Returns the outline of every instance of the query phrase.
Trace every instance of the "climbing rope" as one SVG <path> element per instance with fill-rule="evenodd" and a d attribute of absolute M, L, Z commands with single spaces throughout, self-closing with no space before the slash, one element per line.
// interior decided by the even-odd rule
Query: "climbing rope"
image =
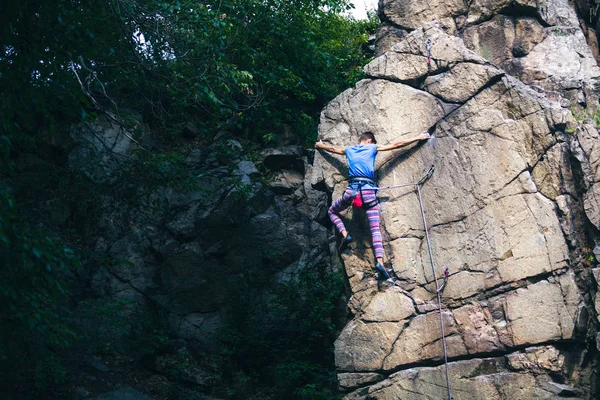
<path fill-rule="evenodd" d="M 449 274 L 448 268 L 445 268 L 443 281 L 441 285 L 439 284 L 434 262 L 432 250 L 427 224 L 421 193 L 421 188 L 424 184 L 432 175 L 434 171 L 433 165 L 428 171 L 418 182 L 399 185 L 380 187 L 379 190 L 407 187 L 413 186 L 417 192 L 424 229 L 428 252 L 435 284 L 439 313 L 445 368 L 446 385 L 447 389 L 448 400 L 455 400 L 451 394 L 451 388 L 449 376 L 449 371 L 445 328 L 442 313 L 442 306 L 441 293 L 446 285 Z M 428 39 L 428 52 L 430 47 L 430 42 Z"/>
<path fill-rule="evenodd" d="M 455 400 L 451 394 L 451 388 L 449 376 L 449 370 L 445 329 L 442 313 L 442 306 L 441 293 L 445 287 L 449 276 L 449 269 L 445 268 L 442 284 L 440 284 L 437 276 L 427 224 L 421 193 L 421 188 L 430 178 L 435 170 L 433 165 L 422 178 L 417 182 L 398 185 L 385 186 L 377 188 L 379 191 L 383 190 L 407 187 L 412 187 L 416 190 L 418 197 L 422 219 L 431 267 L 435 285 L 435 292 L 437 299 L 441 330 L 441 337 L 442 341 L 445 367 L 445 372 L 448 400 Z M 383 208 L 380 206 L 380 215 L 383 220 Z M 430 51 L 431 42 L 428 39 L 428 54 Z M 397 284 L 392 278 L 388 279 L 395 285 Z M 340 247 L 340 249 L 345 242 L 344 238 Z M 425 286 L 424 286 L 429 292 L 434 293 Z M 386 242 L 389 243 L 389 238 L 386 238 Z"/>
<path fill-rule="evenodd" d="M 433 165 L 422 178 L 418 182 L 414 183 L 410 183 L 398 185 L 386 186 L 377 188 L 377 190 L 383 190 L 400 188 L 409 187 L 414 187 L 417 185 L 422 185 L 430 178 L 434 170 Z M 392 267 L 394 264 L 393 251 L 386 250 L 386 258 L 391 261 Z M 384 206 L 383 208 L 380 201 L 380 217 L 383 225 L 385 221 L 385 219 Z M 390 243 L 390 239 L 385 229 L 382 229 L 381 232 L 384 237 L 384 243 Z M 428 291 L 430 290 L 426 288 Z"/>
<path fill-rule="evenodd" d="M 449 372 L 445 331 L 444 323 L 442 313 L 442 306 L 440 288 L 436 274 L 432 251 L 423 204 L 422 205 L 421 189 L 421 185 L 416 185 L 417 190 L 426 239 L 430 261 L 436 288 L 440 322 L 444 356 L 445 370 L 448 400 L 455 400 L 451 394 L 451 389 L 449 377 Z"/>

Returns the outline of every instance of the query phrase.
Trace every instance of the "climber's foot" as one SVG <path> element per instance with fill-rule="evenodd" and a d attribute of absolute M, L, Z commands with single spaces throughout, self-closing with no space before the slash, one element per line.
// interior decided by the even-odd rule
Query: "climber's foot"
<path fill-rule="evenodd" d="M 338 247 L 338 251 L 341 251 L 345 249 L 349 244 L 352 240 L 352 237 L 348 234 L 344 237 L 343 237 Z"/>
<path fill-rule="evenodd" d="M 376 264 L 376 268 L 379 273 L 379 279 L 383 280 L 387 280 L 392 278 L 391 277 L 385 268 L 382 263 L 378 262 Z"/>
<path fill-rule="evenodd" d="M 388 279 L 384 280 L 380 280 L 380 287 L 387 288 L 389 288 L 395 286 L 396 284 L 392 277 Z"/>

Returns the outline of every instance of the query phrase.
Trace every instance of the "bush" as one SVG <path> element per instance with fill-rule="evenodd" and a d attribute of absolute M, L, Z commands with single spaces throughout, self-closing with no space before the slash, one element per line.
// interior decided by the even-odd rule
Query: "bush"
<path fill-rule="evenodd" d="M 300 272 L 296 279 L 267 288 L 259 283 L 266 281 L 259 275 L 236 284 L 230 295 L 237 305 L 219 336 L 222 346 L 219 360 L 223 377 L 222 384 L 228 388 L 229 397 L 235 399 L 250 398 L 249 393 L 270 393 L 272 399 L 332 400 L 340 397 L 336 390 L 337 383 L 333 362 L 333 345 L 335 334 L 334 314 L 343 291 L 343 279 L 340 271 L 329 271 L 321 266 L 312 266 Z M 239 376 L 245 377 L 244 384 L 240 387 Z M 262 274 L 273 276 L 271 272 L 265 270 Z"/>
<path fill-rule="evenodd" d="M 48 230 L 33 226 L 19 216 L 16 209 L 15 200 L 5 191 L 0 191 L 0 286 L 0 302 L 4 305 L 0 310 L 0 374 L 5 379 L 1 384 L 5 390 L 7 386 L 20 387 L 29 390 L 33 387 L 46 386 L 50 383 L 60 385 L 65 379 L 59 372 L 60 368 L 48 367 L 49 363 L 58 363 L 52 352 L 69 345 L 75 336 L 73 330 L 62 321 L 68 310 L 68 290 L 64 278 L 73 269 L 79 267 L 79 262 L 71 249 L 62 246 L 59 242 Z M 53 373 L 45 377 L 43 371 L 48 371 Z M 26 372 L 35 371 L 34 378 Z"/>

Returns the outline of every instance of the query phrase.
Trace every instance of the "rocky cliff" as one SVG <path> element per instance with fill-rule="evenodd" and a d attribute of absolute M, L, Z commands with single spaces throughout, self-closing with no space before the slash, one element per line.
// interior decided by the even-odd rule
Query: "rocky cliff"
<path fill-rule="evenodd" d="M 191 390 L 186 395 L 174 394 L 170 398 L 201 398 L 198 393 L 230 398 L 247 398 L 253 389 L 243 381 L 242 367 L 225 365 L 246 356 L 226 352 L 248 351 L 257 360 L 242 360 L 255 370 L 270 362 L 281 346 L 294 349 L 285 339 L 311 336 L 324 343 L 302 353 L 319 352 L 328 364 L 333 336 L 328 330 L 343 292 L 343 284 L 337 271 L 339 264 L 330 251 L 330 236 L 325 225 L 328 199 L 326 193 L 313 189 L 303 176 L 312 170 L 313 151 L 295 145 L 254 152 L 252 162 L 240 143 L 224 132 L 207 146 L 194 147 L 179 161 L 165 157 L 145 159 L 147 152 L 140 152 L 138 147 L 148 145 L 136 139 L 107 115 L 92 121 L 72 126 L 69 137 L 61 138 L 69 167 L 84 174 L 86 179 L 101 187 L 91 205 L 51 201 L 45 207 L 46 214 L 60 227 L 72 221 L 90 249 L 84 260 L 86 267 L 73 279 L 80 297 L 73 308 L 73 317 L 93 356 L 103 353 L 110 368 L 119 368 L 111 350 L 101 351 L 102 347 L 123 351 L 133 336 L 149 344 L 138 353 L 143 369 L 159 376 L 173 377 L 179 391 Z M 153 385 L 150 379 L 134 386 L 160 399 L 167 384 Z M 270 389 L 276 398 L 283 397 L 284 385 Z M 77 382 L 83 389 L 95 386 L 86 377 Z M 307 281 L 314 286 L 314 281 L 321 282 L 316 290 L 304 290 Z M 310 322 L 317 321 L 310 331 L 298 321 Z M 317 298 L 306 299 L 308 292 Z M 313 313 L 310 318 L 297 315 Z M 132 386 L 132 378 L 124 378 Z"/>
<path fill-rule="evenodd" d="M 599 336 L 600 164 L 598 84 L 597 5 L 581 1 L 477 0 L 380 0 L 379 13 L 383 22 L 376 40 L 377 57 L 365 67 L 366 78 L 334 99 L 322 112 L 319 138 L 340 147 L 355 144 L 361 132 L 372 131 L 382 145 L 430 131 L 433 138 L 403 151 L 379 154 L 377 165 L 380 186 L 416 182 L 433 165 L 436 171 L 421 189 L 438 278 L 447 266 L 450 273 L 442 298 L 452 395 L 457 399 L 597 398 L 600 394 Z M 170 333 L 185 340 L 199 358 L 215 349 L 216 334 L 238 305 L 229 297 L 236 285 L 261 273 L 259 293 L 271 299 L 270 285 L 288 281 L 305 269 L 328 270 L 338 264 L 326 212 L 328 199 L 339 197 L 348 183 L 344 157 L 305 150 L 296 146 L 267 150 L 250 160 L 236 140 L 218 136 L 210 146 L 191 150 L 182 164 L 185 176 L 193 178 L 194 188 L 163 183 L 133 186 L 134 205 L 123 196 L 104 194 L 97 200 L 94 215 L 71 215 L 69 208 L 49 205 L 49 214 L 59 226 L 65 219 L 83 221 L 79 227 L 95 252 L 110 261 L 107 268 L 90 268 L 86 289 L 93 297 L 123 300 L 130 314 L 149 308 L 165 317 Z M 386 258 L 397 284 L 393 286 L 377 281 L 365 212 L 348 210 L 345 217 L 356 241 L 339 255 L 348 277 L 348 319 L 335 344 L 335 360 L 339 384 L 347 399 L 446 399 L 447 393 L 439 311 L 417 195 L 410 186 L 380 192 Z M 67 164 L 97 183 L 113 183 L 140 143 L 107 117 L 72 127 Z M 209 368 L 191 375 L 186 381 L 209 389 L 213 384 Z M 270 319 L 266 312 L 261 323 L 288 331 L 298 328 Z M 256 163 L 272 179 L 261 178 Z M 154 360 L 150 368 L 160 371 L 160 361 Z M 152 168 L 173 168 L 167 163 Z"/>
<path fill-rule="evenodd" d="M 457 399 L 595 398 L 598 394 L 598 280 L 600 205 L 598 82 L 600 71 L 586 38 L 595 37 L 568 0 L 425 1 L 381 0 L 378 9 L 383 22 L 377 38 L 378 56 L 364 68 L 368 78 L 338 96 L 322 111 L 319 138 L 339 147 L 354 144 L 362 132 L 372 131 L 382 145 L 430 131 L 431 140 L 398 154 L 381 153 L 376 164 L 380 186 L 416 182 L 432 164 L 436 172 L 421 190 L 438 274 L 447 266 L 451 272 L 442 297 L 452 395 Z M 348 392 L 346 399 L 438 399 L 447 397 L 439 316 L 417 196 L 411 187 L 381 191 L 383 228 L 387 256 L 398 285 L 381 285 L 373 272 L 373 257 L 363 211 L 348 211 L 349 230 L 359 240 L 341 254 L 350 286 L 350 319 L 336 341 L 335 354 L 340 387 Z M 316 155 L 310 183 L 338 197 L 348 182 L 343 157 L 320 153 Z"/>
<path fill-rule="evenodd" d="M 132 194 L 135 202 L 121 196 L 106 195 L 96 201 L 99 209 L 97 218 L 87 218 L 94 227 L 88 237 L 95 251 L 115 261 L 104 268 L 92 269 L 89 285 L 92 293 L 96 296 L 126 301 L 132 311 L 148 307 L 162 310 L 169 322 L 170 329 L 177 337 L 188 339 L 199 351 L 206 350 L 214 344 L 214 337 L 235 301 L 229 298 L 241 282 L 245 282 L 257 274 L 269 274 L 262 286 L 268 292 L 268 282 L 286 282 L 303 270 L 317 266 L 325 271 L 331 265 L 327 229 L 314 220 L 323 220 L 327 196 L 303 183 L 304 170 L 311 168 L 304 150 L 297 146 L 266 150 L 259 156 L 260 162 L 272 171 L 273 177 L 269 190 L 257 179 L 260 174 L 254 163 L 248 160 L 240 143 L 232 139 L 221 138 L 208 148 L 195 148 L 189 152 L 182 165 L 190 187 L 173 185 L 173 176 L 157 185 L 137 186 Z M 68 157 L 72 169 L 83 170 L 89 178 L 101 183 L 114 179 L 122 170 L 119 163 L 135 157 L 131 136 L 103 117 L 94 122 L 74 126 L 70 135 L 76 144 Z M 166 162 L 163 168 L 173 168 Z"/>

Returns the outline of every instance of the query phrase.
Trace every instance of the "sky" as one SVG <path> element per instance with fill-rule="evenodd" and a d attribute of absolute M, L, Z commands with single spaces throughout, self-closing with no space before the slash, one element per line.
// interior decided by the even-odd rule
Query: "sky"
<path fill-rule="evenodd" d="M 357 19 L 366 19 L 367 15 L 366 11 L 372 9 L 377 10 L 378 0 L 350 0 L 355 5 L 355 9 L 349 13 Z"/>

